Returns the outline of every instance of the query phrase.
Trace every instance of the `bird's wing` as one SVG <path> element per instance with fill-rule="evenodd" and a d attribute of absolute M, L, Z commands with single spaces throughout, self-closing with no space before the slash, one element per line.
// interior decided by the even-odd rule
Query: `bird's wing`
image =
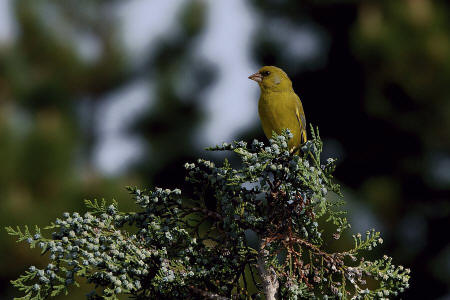
<path fill-rule="evenodd" d="M 307 141 L 306 128 L 306 120 L 302 104 L 300 98 L 296 95 L 297 100 L 296 111 L 296 116 L 300 126 L 301 138 L 301 143 L 305 142 Z"/>

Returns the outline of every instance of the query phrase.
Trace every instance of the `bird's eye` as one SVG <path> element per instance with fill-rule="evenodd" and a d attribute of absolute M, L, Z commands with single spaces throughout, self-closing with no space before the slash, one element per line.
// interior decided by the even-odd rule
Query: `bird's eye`
<path fill-rule="evenodd" d="M 265 71 L 261 72 L 262 76 L 266 76 L 270 75 L 270 71 Z"/>

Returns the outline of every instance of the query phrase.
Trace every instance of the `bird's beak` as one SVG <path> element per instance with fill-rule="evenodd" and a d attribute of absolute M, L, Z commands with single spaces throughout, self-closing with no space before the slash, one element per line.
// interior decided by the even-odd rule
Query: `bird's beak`
<path fill-rule="evenodd" d="M 257 72 L 253 74 L 248 77 L 250 79 L 255 81 L 259 83 L 262 82 L 262 77 L 261 73 Z"/>

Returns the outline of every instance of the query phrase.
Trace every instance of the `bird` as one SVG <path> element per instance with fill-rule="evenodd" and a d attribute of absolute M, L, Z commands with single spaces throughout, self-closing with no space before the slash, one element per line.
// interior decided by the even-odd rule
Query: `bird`
<path fill-rule="evenodd" d="M 292 83 L 287 74 L 282 69 L 275 66 L 264 66 L 257 72 L 249 76 L 248 78 L 257 82 L 261 92 L 258 104 L 258 111 L 264 133 L 269 140 L 274 132 L 279 135 L 284 129 L 289 129 L 293 136 L 288 142 L 288 147 L 291 152 L 297 153 L 302 144 L 307 141 L 306 124 L 306 120 L 301 100 L 293 90 Z"/>

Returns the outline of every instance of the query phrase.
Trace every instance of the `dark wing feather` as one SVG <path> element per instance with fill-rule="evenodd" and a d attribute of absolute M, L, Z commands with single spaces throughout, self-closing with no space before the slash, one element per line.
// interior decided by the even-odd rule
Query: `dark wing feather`
<path fill-rule="evenodd" d="M 296 95 L 298 97 L 296 97 L 298 101 L 297 102 L 296 116 L 300 126 L 301 135 L 301 143 L 303 143 L 307 141 L 306 126 L 306 120 L 302 104 L 300 98 Z"/>

